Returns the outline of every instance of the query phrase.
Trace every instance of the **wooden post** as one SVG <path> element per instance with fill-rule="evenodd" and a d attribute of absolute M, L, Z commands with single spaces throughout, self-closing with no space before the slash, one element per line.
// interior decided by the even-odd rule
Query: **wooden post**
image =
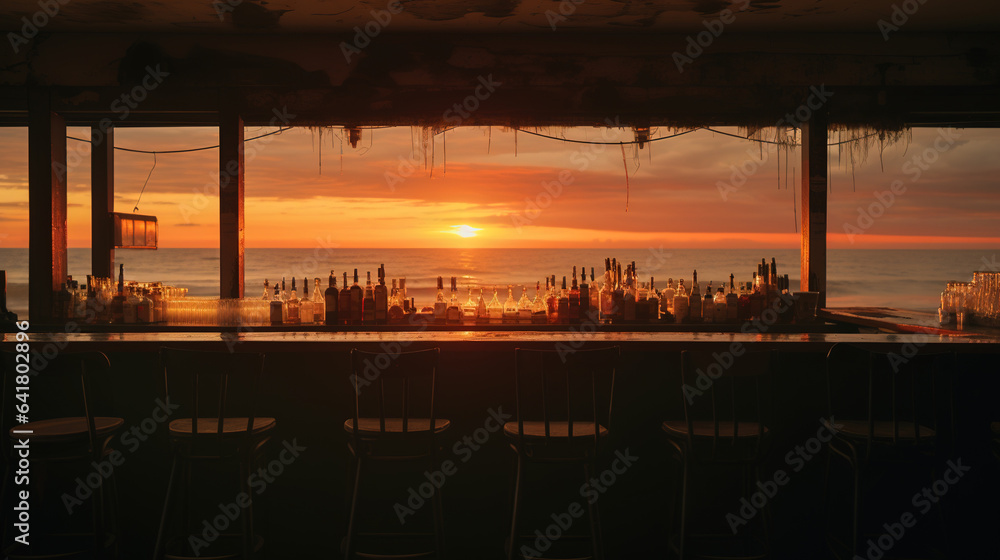
<path fill-rule="evenodd" d="M 242 298 L 244 293 L 244 127 L 242 118 L 234 108 L 223 103 L 223 108 L 220 112 L 219 139 L 220 153 L 220 298 Z"/>
<path fill-rule="evenodd" d="M 828 152 L 827 143 L 828 127 L 826 114 L 820 110 L 813 112 L 808 121 L 802 123 L 802 150 L 801 217 L 801 271 L 800 290 L 805 291 L 820 291 L 818 307 L 826 307 L 827 271 L 827 164 Z"/>
<path fill-rule="evenodd" d="M 91 169 L 92 194 L 91 199 L 92 245 L 92 272 L 94 276 L 112 278 L 114 273 L 114 253 L 110 215 L 114 210 L 114 127 L 109 127 L 105 131 L 96 126 L 91 127 L 92 146 Z"/>
<path fill-rule="evenodd" d="M 67 174 L 66 163 L 67 149 L 66 126 L 64 119 L 51 111 L 50 91 L 46 88 L 30 88 L 29 93 L 29 134 L 28 138 L 29 160 L 29 316 L 32 321 L 44 322 L 53 320 L 53 297 L 67 277 Z"/>

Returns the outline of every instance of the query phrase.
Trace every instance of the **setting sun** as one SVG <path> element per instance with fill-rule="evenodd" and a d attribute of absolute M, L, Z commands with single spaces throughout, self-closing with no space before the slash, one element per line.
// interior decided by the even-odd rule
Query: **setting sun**
<path fill-rule="evenodd" d="M 449 227 L 451 227 L 453 231 L 448 232 L 459 236 L 464 238 L 477 237 L 477 231 L 481 231 L 482 228 L 477 228 L 467 225 L 454 225 Z"/>

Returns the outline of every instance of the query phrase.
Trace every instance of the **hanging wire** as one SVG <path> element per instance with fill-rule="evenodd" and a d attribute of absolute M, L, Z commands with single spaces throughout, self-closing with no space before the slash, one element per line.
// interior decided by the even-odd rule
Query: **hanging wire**
<path fill-rule="evenodd" d="M 630 190 L 628 169 L 624 146 L 625 142 L 620 144 L 623 161 L 623 166 L 625 171 L 626 185 L 626 206 L 625 211 L 628 212 L 629 202 L 629 198 Z"/>
<path fill-rule="evenodd" d="M 153 153 L 153 164 L 150 170 L 139 194 L 133 210 L 133 212 L 137 212 L 139 207 L 139 203 L 142 195 L 148 183 L 152 173 L 156 166 L 157 162 L 156 153 Z"/>

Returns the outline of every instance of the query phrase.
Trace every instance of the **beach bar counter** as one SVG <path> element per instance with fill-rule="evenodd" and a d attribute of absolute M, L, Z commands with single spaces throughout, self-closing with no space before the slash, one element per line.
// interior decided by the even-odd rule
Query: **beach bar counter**
<path fill-rule="evenodd" d="M 1000 386 L 997 270 L 954 271 L 971 285 L 948 287 L 938 314 L 891 308 L 835 308 L 827 305 L 828 141 L 834 130 L 878 137 L 916 127 L 994 127 L 1000 108 L 1000 48 L 993 5 L 976 1 L 957 6 L 921 4 L 908 30 L 888 29 L 842 6 L 825 16 L 797 4 L 678 8 L 677 24 L 664 27 L 648 5 L 614 19 L 597 13 L 610 2 L 565 3 L 533 15 L 472 1 L 468 16 L 399 2 L 322 27 L 334 8 L 282 9 L 251 2 L 166 8 L 111 10 L 102 2 L 77 0 L 61 9 L 94 8 L 48 24 L 45 40 L 0 54 L 0 121 L 26 128 L 29 165 L 29 317 L 2 316 L 4 464 L 2 545 L 11 559 L 78 550 L 84 558 L 358 558 L 373 554 L 457 558 L 840 557 L 996 558 L 1000 550 Z M 630 263 L 596 263 L 528 288 L 456 294 L 444 277 L 435 302 L 418 302 L 380 273 L 367 289 L 333 256 L 336 276 L 258 290 L 244 284 L 244 130 L 256 126 L 339 126 L 353 142 L 366 127 L 412 125 L 443 129 L 454 100 L 469 99 L 489 74 L 502 84 L 459 124 L 515 128 L 608 125 L 631 128 L 639 145 L 650 141 L 650 129 L 738 125 L 757 140 L 761 129 L 798 130 L 800 282 L 793 286 L 773 261 L 759 263 L 754 281 L 696 295 L 658 277 L 650 287 Z M 115 129 L 126 126 L 217 126 L 219 131 L 219 299 L 189 298 L 181 287 L 125 282 L 115 248 L 156 247 L 160 233 L 155 217 L 115 212 Z M 91 127 L 91 281 L 67 284 L 67 128 Z M 706 49 L 704 36 L 737 17 L 749 27 Z M 121 119 L 114 101 L 134 90 L 149 97 Z M 517 35 L 495 30 L 505 17 L 524 22 Z M 149 89 L 148 67 L 170 76 Z M 335 278 L 340 288 L 333 301 L 325 293 Z"/>

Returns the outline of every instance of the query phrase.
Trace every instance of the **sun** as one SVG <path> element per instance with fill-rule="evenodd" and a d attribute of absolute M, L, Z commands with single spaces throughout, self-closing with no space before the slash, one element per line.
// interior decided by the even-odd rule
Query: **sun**
<path fill-rule="evenodd" d="M 464 238 L 476 237 L 477 233 L 475 232 L 481 231 L 481 228 L 477 228 L 467 225 L 451 225 L 452 231 L 444 232 L 457 235 Z"/>

